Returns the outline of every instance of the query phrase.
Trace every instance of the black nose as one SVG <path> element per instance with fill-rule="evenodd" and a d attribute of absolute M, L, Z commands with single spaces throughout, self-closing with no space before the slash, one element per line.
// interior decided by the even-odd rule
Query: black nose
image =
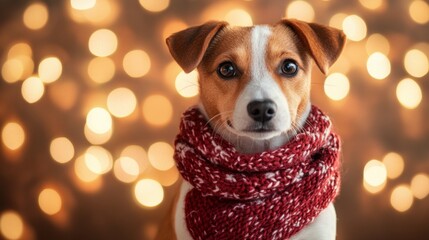
<path fill-rule="evenodd" d="M 273 101 L 269 100 L 256 100 L 251 102 L 247 105 L 247 107 L 248 115 L 253 119 L 258 122 L 267 122 L 269 121 L 275 116 L 277 108 L 276 104 Z"/>

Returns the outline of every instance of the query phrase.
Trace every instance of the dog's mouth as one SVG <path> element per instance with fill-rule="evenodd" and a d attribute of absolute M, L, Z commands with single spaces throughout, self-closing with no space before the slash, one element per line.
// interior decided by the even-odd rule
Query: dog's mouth
<path fill-rule="evenodd" d="M 232 130 L 240 132 L 246 134 L 251 134 L 255 133 L 259 135 L 262 134 L 270 134 L 278 132 L 278 130 L 274 128 L 271 124 L 266 123 L 262 123 L 258 122 L 251 125 L 242 130 L 239 130 L 235 128 L 230 120 L 227 120 L 227 124 Z"/>

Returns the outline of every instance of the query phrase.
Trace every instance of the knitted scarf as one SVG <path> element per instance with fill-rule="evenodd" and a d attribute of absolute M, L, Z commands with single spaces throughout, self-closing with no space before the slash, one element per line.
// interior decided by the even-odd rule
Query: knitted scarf
<path fill-rule="evenodd" d="M 179 132 L 175 142 L 175 160 L 181 175 L 194 187 L 187 194 L 185 200 L 185 212 L 187 228 L 193 238 L 202 240 L 213 239 L 219 240 L 248 239 L 287 239 L 311 222 L 333 201 L 339 191 L 340 180 L 339 171 L 339 160 L 340 142 L 338 136 L 331 131 L 331 121 L 317 107 L 313 106 L 309 116 L 302 130 L 283 146 L 277 149 L 260 153 L 246 155 L 238 153 L 234 147 L 219 135 L 214 132 L 198 109 L 192 107 L 183 114 Z"/>

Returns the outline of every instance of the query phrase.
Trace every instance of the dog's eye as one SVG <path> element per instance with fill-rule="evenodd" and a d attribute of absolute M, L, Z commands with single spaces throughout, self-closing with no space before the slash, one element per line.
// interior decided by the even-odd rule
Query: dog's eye
<path fill-rule="evenodd" d="M 217 73 L 219 76 L 220 77 L 224 79 L 229 79 L 234 78 L 237 74 L 236 68 L 232 62 L 226 61 L 220 64 L 217 69 Z"/>
<path fill-rule="evenodd" d="M 287 77 L 291 77 L 295 76 L 298 72 L 299 67 L 295 61 L 291 59 L 287 59 L 285 60 L 284 60 L 281 66 L 280 70 L 282 75 L 286 76 Z"/>

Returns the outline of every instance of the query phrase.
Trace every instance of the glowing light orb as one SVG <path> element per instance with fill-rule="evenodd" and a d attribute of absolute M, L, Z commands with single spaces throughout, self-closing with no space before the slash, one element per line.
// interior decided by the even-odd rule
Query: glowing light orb
<path fill-rule="evenodd" d="M 32 49 L 30 45 L 28 43 L 24 42 L 17 42 L 10 48 L 8 52 L 7 57 L 9 59 L 21 56 L 25 56 L 30 57 L 32 56 Z"/>
<path fill-rule="evenodd" d="M 356 15 L 348 15 L 344 20 L 342 26 L 342 28 L 348 39 L 349 39 L 353 41 L 359 41 L 363 40 L 366 36 L 367 32 L 367 27 L 365 21 L 360 17 Z"/>
<path fill-rule="evenodd" d="M 151 65 L 151 62 L 149 56 L 145 51 L 141 50 L 132 50 L 125 55 L 123 61 L 123 66 L 124 70 L 130 77 L 137 78 L 142 77 L 148 73 L 150 69 Z"/>
<path fill-rule="evenodd" d="M 85 124 L 84 131 L 85 138 L 89 141 L 88 142 L 94 145 L 99 145 L 104 144 L 110 140 L 112 136 L 113 132 L 112 128 L 110 128 L 107 132 L 99 134 L 94 132 L 89 128 L 87 124 Z"/>
<path fill-rule="evenodd" d="M 385 165 L 381 162 L 377 160 L 371 160 L 366 163 L 366 164 L 364 168 L 363 178 L 364 182 L 364 186 L 366 190 L 372 193 L 376 193 L 376 188 L 384 185 L 387 179 L 387 171 Z"/>
<path fill-rule="evenodd" d="M 429 23 L 429 6 L 427 2 L 425 1 L 419 0 L 415 0 L 417 1 L 412 1 L 409 7 L 409 14 L 412 20 L 419 24 L 426 24 L 428 21 Z"/>
<path fill-rule="evenodd" d="M 365 46 L 368 54 L 371 54 L 375 52 L 379 52 L 385 55 L 389 54 L 390 50 L 390 44 L 387 38 L 380 34 L 377 33 L 370 35 L 367 40 Z"/>
<path fill-rule="evenodd" d="M 343 74 L 339 73 L 331 73 L 325 80 L 324 85 L 324 89 L 325 93 L 329 98 L 333 100 L 338 101 L 343 99 L 348 95 L 350 87 L 349 79 Z"/>
<path fill-rule="evenodd" d="M 113 170 L 115 177 L 119 180 L 123 182 L 128 183 L 135 181 L 138 177 L 140 173 L 140 170 L 138 162 L 134 159 L 129 157 L 123 156 L 122 156 L 115 161 Z"/>
<path fill-rule="evenodd" d="M 156 95 L 151 95 L 146 98 L 143 103 L 143 116 L 146 121 L 151 125 L 159 127 L 168 124 L 171 120 L 173 112 L 173 108 L 171 103 L 165 96 L 154 94 Z"/>
<path fill-rule="evenodd" d="M 384 2 L 383 0 L 359 0 L 360 4 L 366 8 L 371 10 L 375 10 L 378 9 L 383 6 Z"/>
<path fill-rule="evenodd" d="M 118 43 L 118 42 L 116 34 L 112 31 L 107 29 L 99 29 L 91 34 L 88 44 L 90 52 L 94 55 L 100 57 L 104 57 L 108 56 L 112 54 L 116 51 Z"/>
<path fill-rule="evenodd" d="M 120 118 L 126 117 L 133 113 L 135 110 L 137 104 L 137 100 L 134 93 L 129 89 L 127 88 L 117 88 L 112 91 L 109 94 L 107 98 L 107 105 L 108 109 L 113 116 Z"/>
<path fill-rule="evenodd" d="M 103 108 L 97 107 L 95 107 L 88 112 L 86 119 L 86 124 L 90 130 L 94 132 L 94 133 L 101 134 L 108 132 L 112 127 L 112 119 L 108 111 Z"/>
<path fill-rule="evenodd" d="M 252 18 L 251 17 L 249 13 L 242 9 L 234 9 L 232 10 L 231 10 L 225 15 L 224 20 L 228 22 L 230 25 L 237 26 L 252 26 L 253 24 Z"/>
<path fill-rule="evenodd" d="M 47 7 L 44 3 L 39 2 L 35 2 L 27 7 L 23 15 L 23 21 L 25 26 L 32 30 L 37 30 L 43 28 L 46 24 L 48 22 L 49 14 Z"/>
<path fill-rule="evenodd" d="M 97 83 L 104 83 L 110 81 L 113 77 L 115 73 L 115 66 L 114 61 L 107 57 L 95 57 L 89 62 L 87 71 L 89 76 L 91 80 Z"/>
<path fill-rule="evenodd" d="M 198 80 L 198 72 L 194 70 L 188 74 L 187 74 L 182 71 L 177 75 L 175 82 L 175 87 L 177 92 L 182 96 L 186 98 L 194 97 L 194 96 L 198 95 L 199 91 Z"/>
<path fill-rule="evenodd" d="M 341 29 L 343 28 L 343 24 L 344 20 L 348 15 L 344 13 L 337 13 L 331 17 L 329 21 L 329 26 L 339 29 Z"/>
<path fill-rule="evenodd" d="M 18 213 L 14 211 L 9 210 L 4 212 L 0 215 L 0 233 L 7 239 L 12 240 L 16 240 L 21 239 L 22 236 L 24 231 L 24 223 L 22 218 L 21 217 Z"/>
<path fill-rule="evenodd" d="M 169 6 L 170 2 L 170 0 L 139 0 L 140 5 L 145 9 L 151 12 L 160 12 L 164 10 Z"/>
<path fill-rule="evenodd" d="M 286 10 L 286 17 L 289 18 L 294 18 L 300 20 L 309 22 L 313 22 L 314 21 L 315 13 L 314 9 L 311 4 L 306 1 L 299 0 L 295 1 L 294 1 L 289 4 Z"/>
<path fill-rule="evenodd" d="M 49 57 L 44 59 L 39 63 L 38 72 L 40 79 L 45 83 L 51 83 L 57 80 L 58 80 L 62 73 L 62 64 L 60 60 L 56 57 Z"/>
<path fill-rule="evenodd" d="M 38 203 L 41 210 L 45 213 L 49 215 L 54 215 L 61 211 L 62 205 L 62 199 L 59 193 L 55 190 L 51 188 L 44 188 L 39 194 L 38 199 Z"/>
<path fill-rule="evenodd" d="M 423 173 L 418 173 L 420 174 L 416 174 L 412 179 L 411 184 L 411 189 L 413 194 L 415 198 L 420 199 L 424 199 L 429 193 L 429 177 L 428 175 Z"/>
<path fill-rule="evenodd" d="M 395 188 L 394 189 L 391 194 L 390 201 L 391 204 L 394 209 L 399 212 L 404 212 L 410 209 L 413 203 L 413 194 L 409 186 L 405 185 L 400 185 Z"/>
<path fill-rule="evenodd" d="M 104 174 L 108 172 L 112 169 L 113 164 L 113 160 L 111 155 L 109 151 L 108 152 L 105 148 L 98 146 L 90 146 L 85 152 L 84 157 L 84 161 L 88 169 L 94 173 L 99 175 L 100 174 Z"/>
<path fill-rule="evenodd" d="M 411 75 L 419 78 L 424 76 L 428 73 L 429 69 L 429 62 L 428 58 L 425 53 L 417 49 L 412 49 L 407 52 L 404 59 L 404 66 L 407 72 Z"/>
<path fill-rule="evenodd" d="M 174 159 L 173 158 L 174 150 L 170 144 L 163 142 L 156 142 L 151 145 L 148 150 L 148 158 L 152 166 L 157 169 L 163 171 L 165 171 L 171 168 L 175 165 Z"/>
<path fill-rule="evenodd" d="M 410 109 L 415 109 L 420 103 L 422 99 L 422 92 L 420 86 L 413 80 L 409 78 L 408 78 L 401 80 L 398 84 L 396 88 L 396 95 L 398 100 L 403 107 Z"/>
<path fill-rule="evenodd" d="M 13 83 L 16 82 L 21 79 L 21 78 L 24 73 L 24 67 L 22 63 L 22 62 L 17 59 L 13 58 L 14 59 L 9 59 L 3 64 L 1 74 L 4 80 L 9 83 Z"/>
<path fill-rule="evenodd" d="M 86 156 L 82 155 L 75 160 L 74 165 L 74 170 L 75 174 L 79 180 L 85 183 L 91 183 L 97 181 L 100 177 L 100 175 L 96 173 L 95 173 L 89 169 L 85 161 L 85 157 Z"/>
<path fill-rule="evenodd" d="M 25 80 L 22 85 L 21 90 L 22 95 L 24 99 L 25 100 L 29 103 L 34 103 L 40 100 L 41 98 L 44 94 L 45 90 L 44 85 L 40 78 L 36 77 L 30 77 Z"/>
<path fill-rule="evenodd" d="M 389 152 L 391 153 L 386 154 L 383 159 L 383 163 L 386 167 L 387 173 L 387 177 L 391 179 L 395 179 L 401 175 L 404 169 L 404 160 L 400 154 L 393 152 Z"/>
<path fill-rule="evenodd" d="M 53 139 L 50 144 L 50 152 L 51 156 L 56 162 L 61 163 L 66 163 L 70 161 L 74 156 L 75 151 L 72 143 L 68 138 L 64 137 L 60 137 Z"/>
<path fill-rule="evenodd" d="M 163 200 L 164 196 L 164 192 L 162 187 L 160 183 L 152 179 L 143 179 L 139 181 L 135 185 L 134 189 L 134 193 L 137 200 L 140 204 L 146 207 L 154 207 L 160 204 Z"/>
<path fill-rule="evenodd" d="M 87 10 L 93 8 L 96 4 L 97 0 L 71 0 L 70 3 L 72 8 L 76 9 L 77 10 Z"/>
<path fill-rule="evenodd" d="M 385 79 L 390 74 L 391 70 L 391 65 L 389 60 L 385 55 L 380 52 L 376 52 L 372 54 L 368 57 L 367 64 L 367 70 L 371 77 L 372 77 L 379 80 Z"/>

